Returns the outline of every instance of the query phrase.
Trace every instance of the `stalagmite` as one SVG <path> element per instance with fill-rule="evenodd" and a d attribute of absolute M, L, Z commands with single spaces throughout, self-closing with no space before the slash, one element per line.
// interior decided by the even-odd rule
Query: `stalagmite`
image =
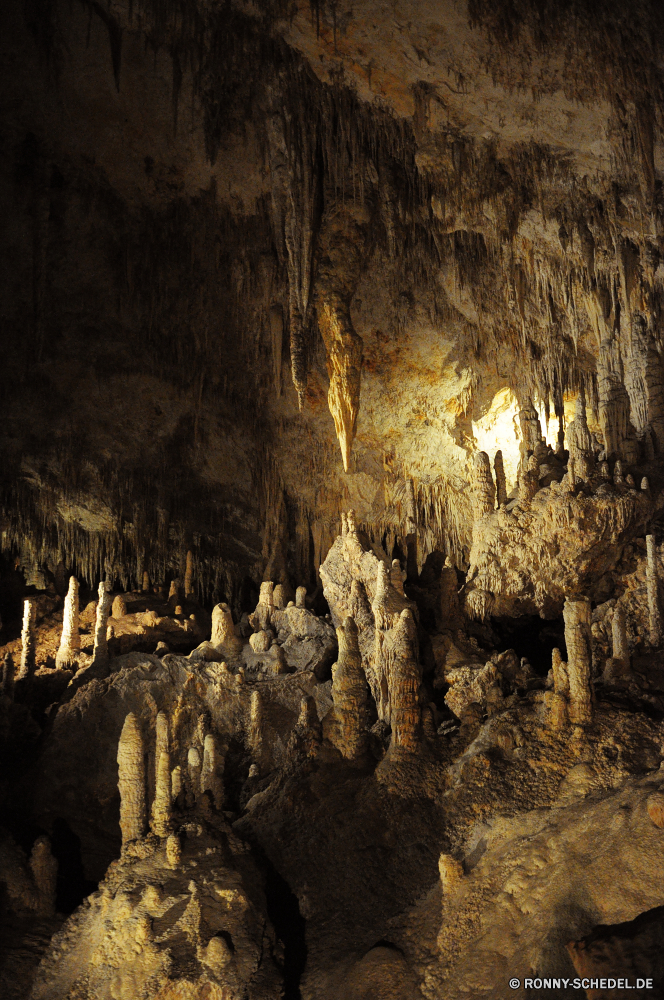
<path fill-rule="evenodd" d="M 287 588 L 282 584 L 278 584 L 274 587 L 273 598 L 274 607 L 279 610 L 283 610 L 287 605 L 289 599 Z"/>
<path fill-rule="evenodd" d="M 173 770 L 171 774 L 171 799 L 172 803 L 179 804 L 178 801 L 183 791 L 182 769 L 180 765 L 177 765 Z"/>
<path fill-rule="evenodd" d="M 410 609 L 404 609 L 401 613 L 394 640 L 394 664 L 392 668 L 392 683 L 390 691 L 392 738 L 392 746 L 412 752 L 416 750 L 421 740 L 422 729 L 419 693 L 421 681 L 421 671 L 416 659 L 416 624 Z"/>
<path fill-rule="evenodd" d="M 538 472 L 530 466 L 521 469 L 518 476 L 519 490 L 519 500 L 521 504 L 528 504 L 534 497 L 538 490 L 539 485 Z"/>
<path fill-rule="evenodd" d="M 217 810 L 222 810 L 224 796 L 223 783 L 219 774 L 220 764 L 220 758 L 215 735 L 210 733 L 206 735 L 204 743 L 203 762 L 201 773 L 201 793 L 209 792 L 212 796 Z"/>
<path fill-rule="evenodd" d="M 170 753 L 169 724 L 167 715 L 164 711 L 160 711 L 157 716 L 156 721 L 156 733 L 155 762 L 159 760 L 161 753 Z"/>
<path fill-rule="evenodd" d="M 594 457 L 592 437 L 587 424 L 585 394 L 582 389 L 576 400 L 575 417 L 567 426 L 566 436 L 570 459 L 573 459 L 576 473 L 583 481 L 587 481 L 594 466 Z"/>
<path fill-rule="evenodd" d="M 30 867 L 37 890 L 38 906 L 38 911 L 42 916 L 53 917 L 56 911 L 56 898 L 58 867 L 58 862 L 53 856 L 48 836 L 39 836 L 33 845 L 30 860 Z"/>
<path fill-rule="evenodd" d="M 146 819 L 144 751 L 143 740 L 137 718 L 133 713 L 129 713 L 126 718 L 119 741 L 117 758 L 119 778 L 118 783 L 121 801 L 120 812 L 120 823 L 123 847 L 131 841 L 139 840 L 145 832 Z"/>
<path fill-rule="evenodd" d="M 24 601 L 24 611 L 21 638 L 22 648 L 20 668 L 17 679 L 22 680 L 32 677 L 36 668 L 36 615 L 37 607 L 35 599 L 29 598 Z"/>
<path fill-rule="evenodd" d="M 177 868 L 181 862 L 182 850 L 180 838 L 177 834 L 173 833 L 168 836 L 166 843 L 166 858 L 171 868 Z"/>
<path fill-rule="evenodd" d="M 552 668 L 554 684 L 554 690 L 545 694 L 545 703 L 548 713 L 548 724 L 555 730 L 563 729 L 569 719 L 569 687 L 567 665 L 562 661 L 560 650 L 556 648 L 552 650 Z"/>
<path fill-rule="evenodd" d="M 115 619 L 119 619 L 123 617 L 127 614 L 127 603 L 124 595 L 116 595 L 112 603 L 111 616 Z"/>
<path fill-rule="evenodd" d="M 649 492 L 649 482 L 647 477 L 643 477 L 641 481 L 641 490 L 645 492 Z"/>
<path fill-rule="evenodd" d="M 63 629 L 59 648 L 56 658 L 56 668 L 66 669 L 74 666 L 77 662 L 80 650 L 79 621 L 79 585 L 77 579 L 73 576 L 69 579 L 68 591 L 65 599 L 63 619 Z"/>
<path fill-rule="evenodd" d="M 188 748 L 187 761 L 187 774 L 188 778 L 187 787 L 187 803 L 190 807 L 194 805 L 197 799 L 200 786 L 200 776 L 202 763 L 199 749 L 194 746 Z"/>
<path fill-rule="evenodd" d="M 366 731 L 367 713 L 367 682 L 362 666 L 358 640 L 357 626 L 351 617 L 347 617 L 343 623 L 336 631 L 339 649 L 337 662 L 332 669 L 332 695 L 334 706 L 334 718 L 330 720 L 329 737 L 344 757 L 350 760 L 356 760 L 362 757 L 366 749 L 367 737 Z"/>
<path fill-rule="evenodd" d="M 461 610 L 458 593 L 459 586 L 456 568 L 448 554 L 440 576 L 440 599 L 436 621 L 438 628 L 442 630 L 455 631 L 463 626 L 463 616 Z"/>
<path fill-rule="evenodd" d="M 300 700 L 300 710 L 297 724 L 297 729 L 304 735 L 317 742 L 321 740 L 322 730 L 315 699 L 312 695 L 307 695 Z"/>
<path fill-rule="evenodd" d="M 615 485 L 620 485 L 624 484 L 624 480 L 623 467 L 621 460 L 616 460 L 614 468 L 614 477 L 613 475 Z"/>
<path fill-rule="evenodd" d="M 569 714 L 571 723 L 579 725 L 587 724 L 592 721 L 593 709 L 593 694 L 591 678 L 592 650 L 590 624 L 590 601 L 586 598 L 566 598 L 563 613 L 565 629 L 565 639 L 568 655 L 569 698 L 570 702 Z"/>
<path fill-rule="evenodd" d="M 616 606 L 613 613 L 612 620 L 612 650 L 613 658 L 619 660 L 624 666 L 629 667 L 630 663 L 630 658 L 624 610 L 619 606 Z"/>
<path fill-rule="evenodd" d="M 186 600 L 194 597 L 194 577 L 193 554 L 191 550 L 188 550 L 186 556 L 186 561 L 184 583 L 184 592 Z"/>
<path fill-rule="evenodd" d="M 107 640 L 108 620 L 111 605 L 110 586 L 107 581 L 100 581 L 98 589 L 98 599 L 96 611 L 94 637 L 93 664 L 98 665 L 106 663 L 108 659 L 108 644 Z"/>
<path fill-rule="evenodd" d="M 142 589 L 143 593 L 150 593 L 150 580 L 148 572 L 144 570 L 142 577 Z"/>
<path fill-rule="evenodd" d="M 474 519 L 478 520 L 485 515 L 494 511 L 495 507 L 495 488 L 492 476 L 489 457 L 486 452 L 476 452 L 473 459 L 474 480 L 473 487 L 473 501 Z"/>
<path fill-rule="evenodd" d="M 156 770 L 156 776 L 155 795 L 152 808 L 152 829 L 155 835 L 161 838 L 166 838 L 171 830 L 172 814 L 170 756 L 169 752 L 163 750 L 156 754 L 157 763 Z"/>
<path fill-rule="evenodd" d="M 272 581 L 263 581 L 260 586 L 259 600 L 255 610 L 249 617 L 249 624 L 257 631 L 269 628 L 275 608 L 274 599 L 274 585 Z"/>
<path fill-rule="evenodd" d="M 255 690 L 251 693 L 250 712 L 247 740 L 250 752 L 254 761 L 260 770 L 264 753 L 264 733 L 263 708 L 262 699 L 259 691 Z"/>
<path fill-rule="evenodd" d="M 394 559 L 392 562 L 392 566 L 390 572 L 390 580 L 393 587 L 403 596 L 404 594 L 404 576 L 399 559 Z"/>
<path fill-rule="evenodd" d="M 296 590 L 295 606 L 299 608 L 306 608 L 306 598 L 307 592 L 306 587 L 300 586 Z"/>
<path fill-rule="evenodd" d="M 646 572 L 649 615 L 650 645 L 654 647 L 661 646 L 663 634 L 662 627 L 662 618 L 657 571 L 657 558 L 655 536 L 651 534 L 646 536 L 647 556 L 647 565 Z"/>
<path fill-rule="evenodd" d="M 498 450 L 494 457 L 494 467 L 497 504 L 499 508 L 507 503 L 507 489 L 502 450 Z"/>
<path fill-rule="evenodd" d="M 242 654 L 243 643 L 236 631 L 230 607 L 224 603 L 219 603 L 212 610 L 212 621 L 211 642 L 223 656 L 226 661 L 233 662 Z"/>
<path fill-rule="evenodd" d="M 534 452 L 537 445 L 542 439 L 541 426 L 537 412 L 529 398 L 518 414 L 521 435 L 520 448 L 520 468 L 525 467 L 528 457 Z"/>
<path fill-rule="evenodd" d="M 6 652 L 3 659 L 0 682 L 0 693 L 11 701 L 14 699 L 15 671 L 14 662 L 11 653 Z"/>

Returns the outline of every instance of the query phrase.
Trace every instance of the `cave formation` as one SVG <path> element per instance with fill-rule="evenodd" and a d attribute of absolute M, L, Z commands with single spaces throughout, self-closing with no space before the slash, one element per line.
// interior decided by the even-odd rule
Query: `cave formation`
<path fill-rule="evenodd" d="M 0 486 L 0 997 L 14 1000 L 503 1000 L 506 996 L 611 997 L 664 997 L 664 186 L 664 6 L 657 0 L 406 0 L 392 6 L 339 0 L 6 0 L 2 3 Z"/>

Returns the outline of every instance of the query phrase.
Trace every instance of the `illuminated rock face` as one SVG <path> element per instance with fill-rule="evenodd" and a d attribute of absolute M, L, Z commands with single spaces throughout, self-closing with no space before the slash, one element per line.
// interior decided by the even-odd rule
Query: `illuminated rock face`
<path fill-rule="evenodd" d="M 312 1000 L 503 1000 L 510 972 L 599 967 L 598 927 L 628 923 L 661 904 L 663 689 L 661 608 L 664 409 L 661 324 L 664 295 L 663 183 L 664 11 L 655 1 L 558 4 L 507 0 L 299 3 L 4 1 L 0 46 L 3 105 L 0 211 L 3 220 L 0 487 L 0 762 L 0 996 L 25 1000 L 268 1000 L 281 995 Z M 638 939 L 620 932 L 602 950 L 604 963 L 620 949 L 638 955 Z"/>

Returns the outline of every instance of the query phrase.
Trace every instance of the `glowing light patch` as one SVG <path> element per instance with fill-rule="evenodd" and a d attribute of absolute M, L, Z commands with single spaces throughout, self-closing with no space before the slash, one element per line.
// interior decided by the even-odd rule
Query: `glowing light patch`
<path fill-rule="evenodd" d="M 472 423 L 473 432 L 477 450 L 484 451 L 488 454 L 492 464 L 497 450 L 502 450 L 508 493 L 515 486 L 519 459 L 519 442 L 520 436 L 517 415 L 519 406 L 515 396 L 509 388 L 505 388 L 496 394 L 487 413 Z"/>

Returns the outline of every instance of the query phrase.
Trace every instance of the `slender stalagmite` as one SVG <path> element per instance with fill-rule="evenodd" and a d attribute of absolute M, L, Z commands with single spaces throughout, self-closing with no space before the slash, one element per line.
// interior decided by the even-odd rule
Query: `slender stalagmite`
<path fill-rule="evenodd" d="M 150 581 L 148 572 L 145 569 L 142 575 L 142 590 L 145 594 L 150 591 Z"/>
<path fill-rule="evenodd" d="M 408 751 L 415 751 L 421 740 L 422 731 L 419 697 L 421 674 L 414 651 L 416 647 L 416 624 L 410 609 L 404 609 L 395 630 L 396 634 L 394 641 L 394 664 L 392 670 L 392 684 L 390 692 L 391 709 L 392 745 Z"/>
<path fill-rule="evenodd" d="M 117 758 L 119 777 L 118 785 L 121 799 L 120 812 L 120 823 L 123 846 L 132 841 L 139 840 L 145 832 L 146 819 L 144 752 L 143 740 L 137 718 L 133 713 L 129 713 L 126 718 L 119 741 Z"/>
<path fill-rule="evenodd" d="M 168 750 L 162 750 L 157 756 L 155 795 L 152 808 L 152 829 L 155 835 L 161 838 L 166 838 L 171 830 L 172 812 L 170 758 Z"/>
<path fill-rule="evenodd" d="M 504 467 L 502 450 L 498 450 L 495 455 L 494 460 L 494 466 L 497 501 L 498 508 L 507 503 L 507 492 L 506 479 Z"/>
<path fill-rule="evenodd" d="M 592 722 L 593 706 L 593 695 L 591 679 L 592 652 L 590 622 L 590 601 L 586 598 L 566 598 L 563 613 L 565 632 L 565 640 L 568 653 L 568 672 L 570 696 L 569 716 L 571 723 L 581 725 Z"/>
<path fill-rule="evenodd" d="M 193 559 L 193 554 L 191 550 L 188 550 L 186 556 L 186 563 L 184 585 L 185 598 L 193 598 L 194 594 L 194 587 L 193 578 L 194 574 Z"/>
<path fill-rule="evenodd" d="M 36 668 L 36 613 L 37 607 L 35 599 L 29 598 L 24 601 L 23 627 L 21 635 L 22 645 L 21 662 L 17 679 L 23 679 L 31 677 L 34 673 Z"/>
<path fill-rule="evenodd" d="M 69 580 L 68 592 L 65 599 L 63 621 L 63 629 L 59 648 L 56 658 L 56 667 L 66 669 L 76 664 L 80 650 L 79 621 L 79 585 L 77 580 L 73 575 Z"/>
<path fill-rule="evenodd" d="M 15 668 L 11 653 L 7 652 L 4 656 L 2 666 L 0 688 L 0 693 L 6 697 L 12 702 L 14 698 Z"/>
<path fill-rule="evenodd" d="M 616 606 L 612 618 L 612 648 L 613 658 L 619 660 L 627 667 L 629 667 L 630 659 L 624 610 L 620 606 Z"/>
<path fill-rule="evenodd" d="M 220 767 L 220 758 L 216 738 L 213 734 L 209 733 L 205 738 L 204 744 L 203 763 L 201 773 L 201 792 L 211 792 L 217 810 L 222 810 L 224 797 L 223 784 L 219 773 Z"/>
<path fill-rule="evenodd" d="M 259 691 L 255 690 L 251 694 L 250 713 L 248 739 L 249 748 L 254 762 L 260 767 L 262 759 L 264 747 L 263 742 L 263 710 L 262 699 Z"/>
<path fill-rule="evenodd" d="M 656 563 L 657 555 L 654 535 L 646 535 L 647 555 L 647 590 L 649 613 L 650 643 L 654 648 L 662 644 L 662 619 Z"/>
<path fill-rule="evenodd" d="M 58 862 L 53 856 L 48 836 L 39 836 L 35 842 L 32 849 L 30 860 L 30 867 L 37 890 L 38 900 L 38 909 L 40 914 L 47 917 L 54 917 L 56 910 L 56 897 Z"/>
<path fill-rule="evenodd" d="M 193 746 L 188 749 L 187 761 L 188 771 L 188 805 L 193 806 L 197 799 L 200 786 L 201 760 L 200 752 L 197 747 Z"/>
<path fill-rule="evenodd" d="M 301 608 L 306 608 L 306 593 L 307 595 L 306 587 L 301 586 L 296 589 L 296 597 L 295 601 L 296 607 Z"/>
<path fill-rule="evenodd" d="M 101 581 L 98 590 L 98 599 L 95 624 L 94 639 L 93 664 L 95 665 L 107 662 L 108 658 L 107 630 L 108 626 L 108 619 L 111 606 L 110 585 L 107 581 Z"/>

